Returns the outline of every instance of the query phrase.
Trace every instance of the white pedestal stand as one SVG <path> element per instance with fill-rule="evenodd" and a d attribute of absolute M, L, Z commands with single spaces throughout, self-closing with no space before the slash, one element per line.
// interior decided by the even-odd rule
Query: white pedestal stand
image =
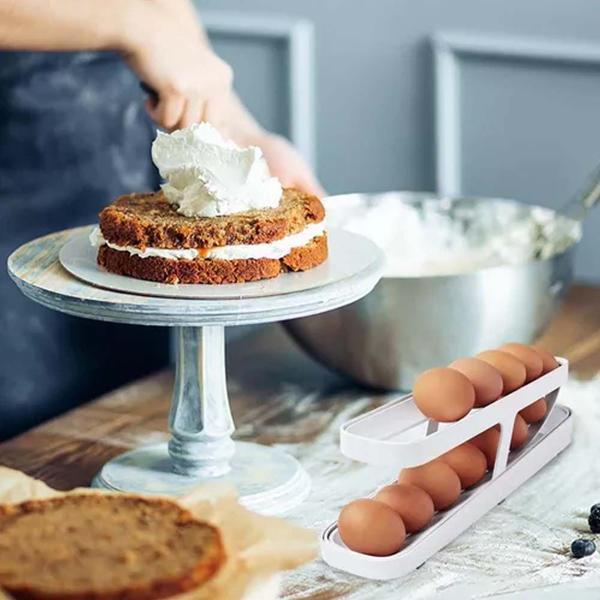
<path fill-rule="evenodd" d="M 329 234 L 330 257 L 325 264 L 304 273 L 286 274 L 269 281 L 219 286 L 195 285 L 171 286 L 136 280 L 104 272 L 96 266 L 95 253 L 88 241 L 89 228 L 81 228 L 50 235 L 25 244 L 10 256 L 8 266 L 10 275 L 26 296 L 50 308 L 81 317 L 126 323 L 175 327 L 176 336 L 176 376 L 169 421 L 170 443 L 139 448 L 121 455 L 105 464 L 94 480 L 93 486 L 114 490 L 179 495 L 204 481 L 229 481 L 237 487 L 242 502 L 249 508 L 267 514 L 282 514 L 302 501 L 311 489 L 308 476 L 296 460 L 278 449 L 232 440 L 234 429 L 226 387 L 224 328 L 228 326 L 269 322 L 312 315 L 346 305 L 368 294 L 381 276 L 383 261 L 382 253 L 365 238 L 345 232 L 333 231 Z"/>

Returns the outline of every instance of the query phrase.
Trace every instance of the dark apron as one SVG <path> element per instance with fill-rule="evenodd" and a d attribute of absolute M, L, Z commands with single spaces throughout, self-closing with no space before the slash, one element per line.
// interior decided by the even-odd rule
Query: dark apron
<path fill-rule="evenodd" d="M 143 98 L 135 78 L 116 55 L 108 53 L 40 53 L 0 52 L 0 260 L 5 266 L 9 253 L 28 240 L 60 229 L 96 222 L 99 210 L 119 194 L 158 188 L 157 175 L 150 159 L 150 145 L 154 131 L 143 109 Z M 119 325 L 69 317 L 42 307 L 23 296 L 9 278 L 3 266 L 0 280 L 0 440 L 5 438 L 165 364 L 167 359 L 167 331 L 162 329 Z"/>

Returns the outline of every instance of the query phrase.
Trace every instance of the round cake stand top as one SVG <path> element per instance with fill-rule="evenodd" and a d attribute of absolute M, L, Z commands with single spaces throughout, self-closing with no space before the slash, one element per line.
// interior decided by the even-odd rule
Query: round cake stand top
<path fill-rule="evenodd" d="M 304 273 L 285 273 L 274 279 L 254 283 L 204 286 L 165 286 L 105 273 L 97 267 L 95 274 L 89 264 L 96 252 L 87 243 L 90 226 L 67 230 L 36 239 L 20 247 L 8 258 L 8 273 L 26 296 L 50 308 L 79 317 L 126 323 L 169 326 L 241 325 L 276 321 L 307 316 L 331 310 L 354 302 L 369 293 L 381 278 L 384 260 L 382 252 L 369 240 L 359 235 L 339 230 L 329 231 L 329 258 L 324 264 Z M 76 278 L 62 266 L 58 254 L 67 246 L 89 268 Z M 78 261 L 70 261 L 69 268 L 75 272 Z"/>

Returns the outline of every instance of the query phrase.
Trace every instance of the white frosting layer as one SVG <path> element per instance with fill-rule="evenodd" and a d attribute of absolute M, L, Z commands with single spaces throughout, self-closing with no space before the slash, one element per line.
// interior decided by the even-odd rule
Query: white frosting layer
<path fill-rule="evenodd" d="M 322 235 L 325 231 L 325 221 L 308 225 L 301 231 L 270 243 L 239 245 L 231 245 L 212 248 L 206 251 L 202 251 L 195 249 L 167 249 L 148 247 L 143 250 L 132 246 L 121 246 L 108 242 L 103 236 L 99 228 L 94 228 L 90 235 L 90 243 L 96 247 L 106 245 L 114 250 L 127 252 L 142 258 L 157 257 L 174 260 L 183 259 L 192 260 L 197 258 L 229 260 L 242 259 L 280 259 L 290 253 L 293 249 L 306 245 L 313 239 Z"/>
<path fill-rule="evenodd" d="M 278 179 L 270 175 L 266 160 L 258 147 L 239 148 L 236 144 L 223 138 L 219 132 L 208 123 L 200 123 L 169 134 L 159 131 L 152 145 L 152 158 L 161 175 L 167 181 L 161 186 L 165 197 L 176 206 L 179 213 L 189 217 L 212 217 L 240 213 L 255 209 L 274 208 L 279 204 L 283 190 Z"/>
<path fill-rule="evenodd" d="M 136 255 L 143 258 L 152 257 L 157 257 L 171 259 L 183 259 L 192 260 L 198 257 L 198 251 L 194 249 L 165 249 L 149 247 L 142 250 L 133 246 L 120 246 L 107 241 L 102 234 L 99 227 L 95 227 L 90 234 L 90 242 L 94 247 L 98 247 L 105 245 L 115 250 L 128 252 L 132 255 Z"/>

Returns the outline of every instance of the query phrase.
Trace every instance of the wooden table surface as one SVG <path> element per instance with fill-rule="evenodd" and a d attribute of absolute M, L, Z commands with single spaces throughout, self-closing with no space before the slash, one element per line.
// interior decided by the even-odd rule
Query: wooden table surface
<path fill-rule="evenodd" d="M 320 366 L 301 352 L 278 324 L 260 328 L 228 344 L 228 378 L 232 409 L 237 427 L 236 438 L 269 443 L 309 442 L 325 429 L 349 398 L 365 395 L 365 391 Z M 29 431 L 0 445 L 0 464 L 19 469 L 59 489 L 86 486 L 104 462 L 127 449 L 146 443 L 166 440 L 166 420 L 172 384 L 172 373 L 165 371 L 135 382 Z M 561 310 L 541 340 L 547 349 L 570 360 L 572 373 L 581 378 L 588 378 L 600 371 L 600 287 L 577 285 L 569 293 Z M 368 393 L 373 405 L 381 401 L 381 394 Z"/>

